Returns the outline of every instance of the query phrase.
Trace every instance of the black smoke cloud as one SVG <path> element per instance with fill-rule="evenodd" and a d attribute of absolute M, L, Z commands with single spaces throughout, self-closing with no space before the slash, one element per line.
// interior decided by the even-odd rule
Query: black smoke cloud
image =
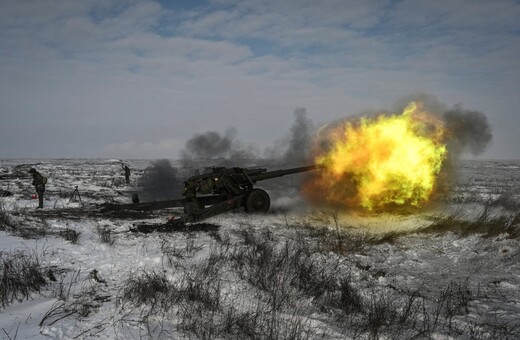
<path fill-rule="evenodd" d="M 263 152 L 259 152 L 258 149 L 239 140 L 235 129 L 231 129 L 222 134 L 214 131 L 210 131 L 200 134 L 196 134 L 187 141 L 185 147 L 181 152 L 181 154 L 184 166 L 189 166 L 194 160 L 205 160 L 210 166 L 245 166 L 258 163 L 268 164 L 274 166 L 297 166 L 303 164 L 308 160 L 310 144 L 312 139 L 313 131 L 312 122 L 308 119 L 306 109 L 300 108 L 295 110 L 294 115 L 294 122 L 287 136 L 279 140 L 275 141 L 273 146 L 268 148 Z"/>
<path fill-rule="evenodd" d="M 183 181 L 180 177 L 177 169 L 173 168 L 170 162 L 164 158 L 160 160 L 157 160 L 150 166 L 146 168 L 144 174 L 138 179 L 138 186 L 140 187 L 139 196 L 143 201 L 156 200 L 165 200 L 180 197 L 183 189 Z"/>
<path fill-rule="evenodd" d="M 214 131 L 209 131 L 205 133 L 195 135 L 187 141 L 184 150 L 181 151 L 181 156 L 185 166 L 194 160 L 205 160 L 215 166 L 224 166 L 232 164 L 243 164 L 249 160 L 257 158 L 256 151 L 254 147 L 247 145 L 236 138 L 237 133 L 235 129 L 230 129 L 222 135 Z"/>
<path fill-rule="evenodd" d="M 449 150 L 458 154 L 463 153 L 470 153 L 473 155 L 478 155 L 484 152 L 492 140 L 492 130 L 488 123 L 487 117 L 483 113 L 478 111 L 464 110 L 461 105 L 457 105 L 451 110 L 444 112 L 443 119 L 450 132 L 449 146 Z"/>
<path fill-rule="evenodd" d="M 233 140 L 235 133 L 228 132 L 225 136 L 220 136 L 217 132 L 211 131 L 204 134 L 196 135 L 186 142 L 186 149 L 183 155 L 185 157 L 206 158 L 210 158 L 215 156 L 220 157 L 227 156 L 231 149 Z"/>

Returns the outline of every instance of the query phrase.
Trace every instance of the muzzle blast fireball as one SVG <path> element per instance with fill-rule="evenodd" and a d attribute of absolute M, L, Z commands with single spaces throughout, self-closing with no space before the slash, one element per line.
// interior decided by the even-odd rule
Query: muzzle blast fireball
<path fill-rule="evenodd" d="M 311 201 L 351 210 L 378 211 L 388 211 L 400 207 L 422 207 L 428 203 L 438 186 L 439 175 L 447 156 L 447 148 L 445 142 L 447 135 L 447 130 L 440 119 L 423 111 L 420 104 L 412 102 L 398 115 L 381 114 L 373 118 L 362 118 L 355 122 L 347 121 L 336 127 L 319 130 L 314 151 L 316 165 L 324 167 L 321 171 L 313 172 L 303 184 L 302 192 Z"/>

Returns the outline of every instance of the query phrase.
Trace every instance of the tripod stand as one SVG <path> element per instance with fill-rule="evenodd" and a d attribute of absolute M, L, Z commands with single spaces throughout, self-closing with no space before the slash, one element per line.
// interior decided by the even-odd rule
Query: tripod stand
<path fill-rule="evenodd" d="M 71 195 L 70 200 L 69 198 L 69 203 L 74 202 L 72 201 L 76 202 L 78 199 L 81 204 L 82 202 L 82 201 L 78 188 L 78 186 L 75 186 L 75 188 Z"/>

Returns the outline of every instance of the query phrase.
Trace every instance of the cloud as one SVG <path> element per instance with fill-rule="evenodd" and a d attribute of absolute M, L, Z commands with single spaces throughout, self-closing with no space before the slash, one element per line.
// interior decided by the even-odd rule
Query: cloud
<path fill-rule="evenodd" d="M 440 28 L 447 29 L 481 31 L 476 33 L 483 33 L 486 35 L 497 32 L 515 30 L 518 26 L 518 21 L 517 19 L 520 14 L 520 8 L 517 2 L 512 0 L 500 0 L 496 1 L 476 0 L 450 1 L 405 0 L 396 4 L 391 17 L 392 21 L 401 25 L 409 25 L 424 29 L 425 27 L 432 33 L 439 32 Z"/>
<path fill-rule="evenodd" d="M 227 39 L 254 38 L 274 42 L 283 46 L 306 46 L 316 44 L 323 45 L 340 42 L 344 43 L 353 38 L 362 39 L 361 35 L 356 33 L 356 29 L 364 29 L 372 27 L 378 23 L 379 17 L 374 14 L 384 10 L 385 4 L 377 1 L 335 1 L 309 1 L 258 1 L 214 2 L 217 6 L 222 5 L 225 9 L 203 12 L 181 23 L 178 30 L 185 34 L 196 36 L 203 36 L 222 37 Z"/>
<path fill-rule="evenodd" d="M 306 107 L 312 120 L 321 123 L 375 107 L 384 107 L 399 97 L 418 91 L 432 92 L 448 104 L 462 103 L 477 110 L 492 111 L 489 124 L 497 126 L 493 145 L 504 150 L 514 134 L 515 112 L 518 103 L 514 90 L 520 86 L 520 79 L 513 70 L 520 68 L 519 26 L 516 20 L 520 6 L 513 1 L 484 2 L 480 1 L 437 2 L 417 1 L 297 1 L 215 0 L 196 6 L 178 4 L 172 9 L 152 0 L 108 1 L 8 0 L 3 2 L 0 18 L 0 87 L 1 117 L 0 132 L 15 129 L 24 135 L 43 118 L 48 125 L 80 129 L 90 128 L 107 147 L 99 152 L 103 155 L 120 153 L 145 157 L 166 140 L 174 139 L 182 144 L 192 136 L 203 131 L 223 131 L 234 125 L 248 141 L 264 147 L 283 135 L 292 120 L 291 113 L 298 107 Z M 17 150 L 16 145 L 26 145 L 15 137 L 7 139 L 0 135 L 0 150 Z M 65 150 L 58 142 L 60 135 L 65 145 L 68 135 L 58 130 L 52 149 Z M 19 147 L 20 156 L 34 154 L 32 147 Z M 168 157 L 165 147 L 158 157 Z M 118 133 L 107 134 L 111 127 Z M 520 153 L 510 147 L 508 153 Z M 66 151 L 68 156 L 74 156 L 74 151 Z"/>

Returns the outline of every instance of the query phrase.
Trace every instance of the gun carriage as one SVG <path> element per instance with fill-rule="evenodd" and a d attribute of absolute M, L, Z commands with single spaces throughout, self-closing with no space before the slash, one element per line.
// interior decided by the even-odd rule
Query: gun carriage
<path fill-rule="evenodd" d="M 211 168 L 210 172 L 189 177 L 184 183 L 184 188 L 182 194 L 183 198 L 167 200 L 119 205 L 106 205 L 107 210 L 151 210 L 175 207 L 182 207 L 184 212 L 182 217 L 175 219 L 175 223 L 197 222 L 210 217 L 230 211 L 242 208 L 248 213 L 257 213 L 268 212 L 270 205 L 270 197 L 266 191 L 255 187 L 256 182 L 281 177 L 287 175 L 305 172 L 318 169 L 317 165 L 270 171 L 264 168 L 243 168 L 235 167 L 231 168 L 219 167 Z M 134 197 L 133 201 L 138 202 L 138 198 Z"/>

